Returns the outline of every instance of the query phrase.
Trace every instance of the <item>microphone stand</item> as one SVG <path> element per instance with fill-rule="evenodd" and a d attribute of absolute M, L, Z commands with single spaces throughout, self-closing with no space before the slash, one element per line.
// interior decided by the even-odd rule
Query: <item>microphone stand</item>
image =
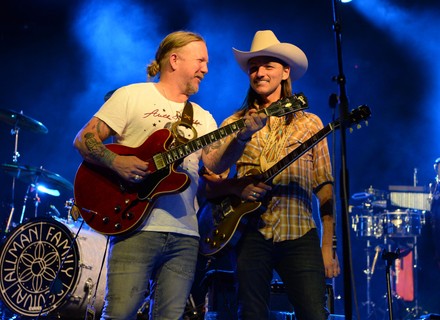
<path fill-rule="evenodd" d="M 339 87 L 339 94 L 338 98 L 335 102 L 339 102 L 339 107 L 341 123 L 340 129 L 341 141 L 341 169 L 340 176 L 341 186 L 340 190 L 342 217 L 343 263 L 344 297 L 345 318 L 351 320 L 352 318 L 352 271 L 352 266 L 350 236 L 350 227 L 348 213 L 348 173 L 346 159 L 346 130 L 349 112 L 348 109 L 348 100 L 345 87 L 346 80 L 343 70 L 341 40 L 341 26 L 339 17 L 337 11 L 337 0 L 332 0 L 333 8 L 333 16 L 334 22 L 333 29 L 335 33 L 335 38 L 337 53 L 338 68 L 339 74 L 332 79 L 336 81 Z"/>
<path fill-rule="evenodd" d="M 396 259 L 398 259 L 400 255 L 400 250 L 398 249 L 394 252 L 387 251 L 385 248 L 382 252 L 382 259 L 387 261 L 386 262 L 386 271 L 387 293 L 387 298 L 388 306 L 389 320 L 393 320 L 393 310 L 392 305 L 393 299 L 392 300 L 391 278 L 391 267 Z"/>

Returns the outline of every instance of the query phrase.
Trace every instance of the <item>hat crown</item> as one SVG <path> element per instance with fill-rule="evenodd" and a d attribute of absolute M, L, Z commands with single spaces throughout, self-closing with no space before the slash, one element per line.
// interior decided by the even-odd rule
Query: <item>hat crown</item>
<path fill-rule="evenodd" d="M 279 59 L 291 67 L 290 74 L 291 81 L 294 81 L 302 77 L 306 71 L 308 66 L 307 58 L 303 51 L 295 45 L 288 43 L 281 43 L 271 30 L 261 30 L 256 32 L 253 38 L 250 51 L 240 51 L 232 47 L 235 58 L 242 70 L 248 73 L 248 63 L 251 58 L 262 56 L 267 56 Z"/>
<path fill-rule="evenodd" d="M 257 31 L 252 42 L 250 52 L 254 52 L 262 50 L 267 48 L 273 45 L 280 44 L 280 42 L 273 32 L 270 30 L 265 30 L 261 31 Z"/>

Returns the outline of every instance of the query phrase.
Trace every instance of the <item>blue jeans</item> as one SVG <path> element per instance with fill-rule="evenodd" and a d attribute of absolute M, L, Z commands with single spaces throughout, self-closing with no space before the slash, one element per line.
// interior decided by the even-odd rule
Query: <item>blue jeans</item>
<path fill-rule="evenodd" d="M 195 269 L 198 251 L 198 238 L 178 234 L 142 231 L 127 237 L 112 237 L 110 243 L 108 266 L 106 295 L 101 319 L 122 320 L 136 319 L 136 314 L 150 292 L 150 320 L 174 320 L 181 319 L 184 311 L 194 278 Z"/>
<path fill-rule="evenodd" d="M 284 284 L 288 298 L 294 309 L 296 320 L 323 320 L 328 318 L 325 293 L 326 291 L 325 274 L 319 238 L 315 228 L 299 239 L 274 243 L 270 240 L 266 240 L 255 228 L 248 226 L 248 230 L 243 234 L 236 248 L 237 260 L 238 294 L 239 308 L 238 315 L 241 320 L 270 319 L 270 308 L 269 304 L 271 289 L 270 285 L 273 278 L 273 270 L 276 270 Z"/>

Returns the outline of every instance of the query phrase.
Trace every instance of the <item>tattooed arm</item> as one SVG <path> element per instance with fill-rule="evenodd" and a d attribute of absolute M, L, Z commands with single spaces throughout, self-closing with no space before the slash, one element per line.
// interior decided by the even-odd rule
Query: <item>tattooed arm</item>
<path fill-rule="evenodd" d="M 242 130 L 235 135 L 229 136 L 204 148 L 202 154 L 202 159 L 205 166 L 214 173 L 219 174 L 224 172 L 230 168 L 240 157 L 242 154 L 247 142 L 250 141 L 253 134 L 265 126 L 267 119 L 266 115 L 263 113 L 258 114 L 255 110 L 250 110 L 243 118 L 245 126 Z"/>
<path fill-rule="evenodd" d="M 139 182 L 133 178 L 137 175 L 144 177 L 149 173 L 148 168 L 148 163 L 134 156 L 120 156 L 108 149 L 103 142 L 109 137 L 114 135 L 114 131 L 104 122 L 98 118 L 93 117 L 77 134 L 74 140 L 74 146 L 85 160 L 92 163 L 107 167 L 113 170 L 126 180 Z"/>

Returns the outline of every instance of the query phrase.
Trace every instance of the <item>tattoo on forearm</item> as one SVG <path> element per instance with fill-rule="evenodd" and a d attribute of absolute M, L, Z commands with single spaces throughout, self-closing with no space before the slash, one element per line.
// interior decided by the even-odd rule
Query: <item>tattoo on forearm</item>
<path fill-rule="evenodd" d="M 116 154 L 107 149 L 102 142 L 98 141 L 93 133 L 87 133 L 84 135 L 85 143 L 85 144 L 87 148 L 90 153 L 90 157 L 95 160 L 99 162 L 108 166 L 110 166 L 113 162 L 116 156 Z"/>
<path fill-rule="evenodd" d="M 205 147 L 204 148 L 205 153 L 207 153 L 207 154 L 211 152 L 211 151 L 215 149 L 219 149 L 220 147 L 223 143 L 220 141 L 216 141 L 218 142 L 215 142 Z"/>

